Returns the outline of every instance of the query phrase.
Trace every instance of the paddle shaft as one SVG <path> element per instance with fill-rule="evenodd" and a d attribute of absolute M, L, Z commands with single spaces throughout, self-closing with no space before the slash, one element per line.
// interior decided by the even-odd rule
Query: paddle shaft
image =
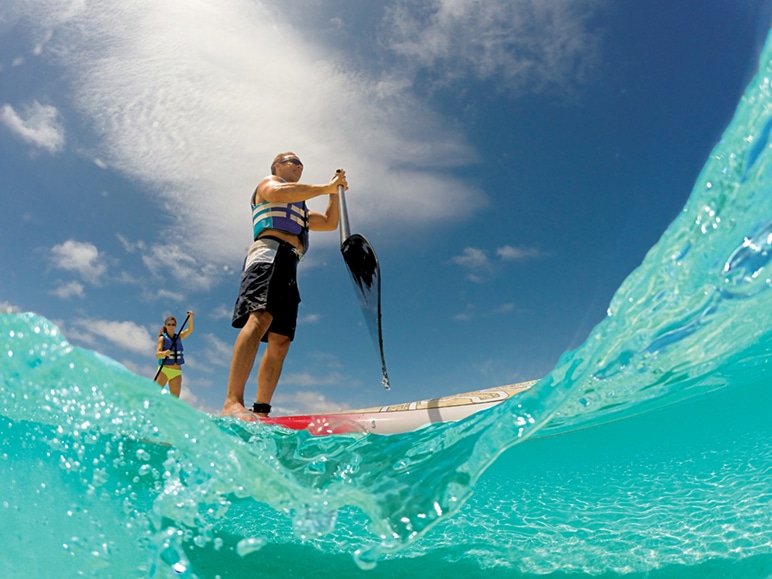
<path fill-rule="evenodd" d="M 191 314 L 188 313 L 180 329 L 172 340 L 171 346 L 173 349 L 179 337 L 186 325 Z M 157 381 L 158 377 L 160 374 L 163 367 L 164 363 L 168 357 L 168 354 L 160 363 L 156 374 L 153 381 Z"/>
<path fill-rule="evenodd" d="M 344 189 L 342 185 L 338 185 L 339 212 L 340 230 L 340 243 L 342 248 L 345 241 L 350 235 L 350 230 L 347 209 L 345 199 Z"/>

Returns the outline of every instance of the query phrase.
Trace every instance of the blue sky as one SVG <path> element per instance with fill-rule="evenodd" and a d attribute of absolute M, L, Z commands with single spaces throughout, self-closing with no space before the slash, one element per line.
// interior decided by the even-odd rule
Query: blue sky
<path fill-rule="evenodd" d="M 380 366 L 339 251 L 337 233 L 315 233 L 300 272 L 301 322 L 274 400 L 274 413 L 320 411 L 404 402 L 546 376 L 564 351 L 578 347 L 604 315 L 613 293 L 681 210 L 706 159 L 729 121 L 756 66 L 772 15 L 769 0 L 489 0 L 293 1 L 205 0 L 7 0 L 0 13 L 0 312 L 34 311 L 56 322 L 72 344 L 105 353 L 141 376 L 155 375 L 154 338 L 167 313 L 183 319 L 187 308 L 197 311 L 195 332 L 188 340 L 182 399 L 206 411 L 218 411 L 223 402 L 235 329 L 229 327 L 241 263 L 251 239 L 249 197 L 276 152 L 293 149 L 305 162 L 304 182 L 326 182 L 338 166 L 347 169 L 351 228 L 369 238 L 381 260 L 384 339 L 392 391 L 380 386 Z M 256 384 L 253 374 L 245 398 L 254 399 Z"/>

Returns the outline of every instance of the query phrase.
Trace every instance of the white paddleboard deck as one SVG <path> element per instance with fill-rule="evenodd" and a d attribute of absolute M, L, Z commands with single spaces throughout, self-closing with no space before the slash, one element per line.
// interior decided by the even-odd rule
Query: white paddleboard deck
<path fill-rule="evenodd" d="M 315 435 L 343 434 L 356 432 L 388 435 L 413 431 L 437 423 L 457 421 L 493 407 L 529 389 L 537 381 L 530 381 L 437 398 L 393 405 L 331 413 L 288 416 L 254 417 L 264 423 L 277 425 L 296 430 L 307 430 Z"/>

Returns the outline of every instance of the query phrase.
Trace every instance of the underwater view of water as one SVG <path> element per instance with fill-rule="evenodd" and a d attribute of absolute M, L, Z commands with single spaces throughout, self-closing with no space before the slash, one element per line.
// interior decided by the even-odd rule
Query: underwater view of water
<path fill-rule="evenodd" d="M 159 391 L 153 382 L 94 352 L 71 346 L 50 321 L 32 314 L 0 315 L 0 567 L 3 577 L 402 577 L 637 577 L 772 577 L 772 291 L 772 50 L 768 42 L 759 67 L 720 143 L 713 150 L 683 211 L 613 297 L 607 315 L 578 350 L 565 353 L 554 370 L 527 392 L 466 420 L 393 436 L 354 434 L 322 437 L 207 415 Z"/>

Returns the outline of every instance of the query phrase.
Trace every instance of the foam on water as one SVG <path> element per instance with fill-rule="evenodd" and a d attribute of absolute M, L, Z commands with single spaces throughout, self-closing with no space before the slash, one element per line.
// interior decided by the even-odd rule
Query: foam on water
<path fill-rule="evenodd" d="M 390 437 L 357 434 L 321 437 L 203 415 L 102 355 L 70 346 L 51 322 L 31 314 L 0 316 L 0 515 L 0 565 L 8 576 L 222 577 L 252 574 L 354 576 L 369 568 L 368 576 L 465 574 L 490 577 L 536 574 L 765 577 L 772 574 L 772 430 L 767 419 L 772 322 L 771 280 L 772 210 L 770 131 L 772 124 L 772 52 L 767 44 L 759 69 L 723 138 L 712 153 L 683 212 L 613 297 L 608 316 L 577 351 L 564 354 L 555 370 L 528 393 L 465 421 Z"/>

